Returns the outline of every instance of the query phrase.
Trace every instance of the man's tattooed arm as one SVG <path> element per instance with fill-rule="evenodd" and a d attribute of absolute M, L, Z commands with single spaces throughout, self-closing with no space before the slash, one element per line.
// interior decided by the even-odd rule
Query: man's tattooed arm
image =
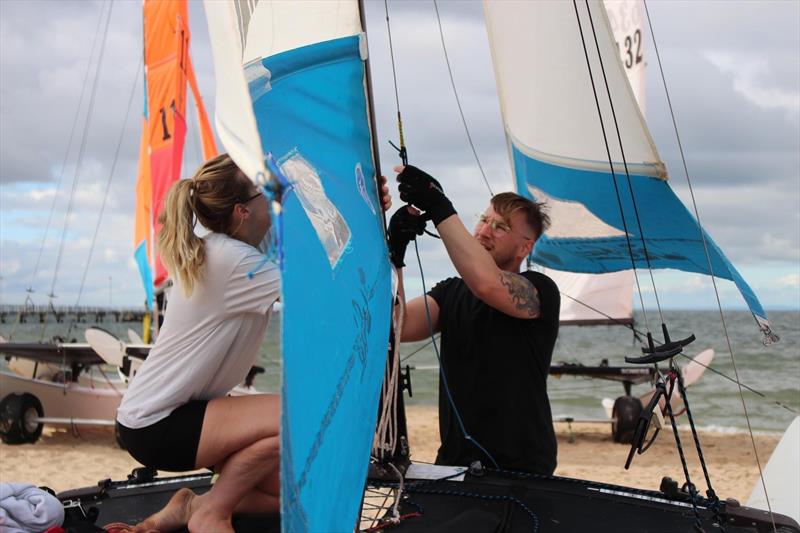
<path fill-rule="evenodd" d="M 500 277 L 500 282 L 507 289 L 511 300 L 519 311 L 523 311 L 531 318 L 539 318 L 541 309 L 538 292 L 534 285 L 522 275 L 509 272 L 501 272 Z"/>

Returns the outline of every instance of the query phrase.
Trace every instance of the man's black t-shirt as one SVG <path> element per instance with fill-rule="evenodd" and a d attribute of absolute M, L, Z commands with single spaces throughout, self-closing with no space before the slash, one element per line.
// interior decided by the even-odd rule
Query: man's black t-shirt
<path fill-rule="evenodd" d="M 555 468 L 557 449 L 546 385 L 554 345 L 557 337 L 559 324 L 560 295 L 554 282 L 544 274 L 530 271 L 521 273 L 538 289 L 542 315 L 537 319 L 522 319 L 511 317 L 489 306 L 475 296 L 461 278 L 450 278 L 439 283 L 428 293 L 439 305 L 442 364 L 450 391 L 468 434 L 490 453 L 501 468 L 551 475 Z M 436 459 L 436 464 L 467 465 L 476 460 L 491 467 L 491 461 L 473 444 L 466 440 L 454 415 L 440 377 L 439 399 L 440 435 L 442 443 Z"/>

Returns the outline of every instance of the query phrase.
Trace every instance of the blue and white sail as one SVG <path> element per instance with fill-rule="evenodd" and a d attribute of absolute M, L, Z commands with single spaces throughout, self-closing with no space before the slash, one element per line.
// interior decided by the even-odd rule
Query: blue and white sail
<path fill-rule="evenodd" d="M 526 2 L 484 1 L 484 9 L 505 129 L 517 188 L 520 193 L 548 203 L 553 225 L 538 241 L 532 259 L 545 267 L 569 272 L 606 273 L 651 266 L 713 275 L 734 281 L 768 341 L 772 337 L 766 315 L 753 291 L 707 233 L 702 230 L 668 185 L 666 169 L 659 156 L 626 76 L 603 3 L 597 0 L 586 2 Z M 606 93 L 603 69 L 609 86 Z M 593 86 L 597 89 L 598 112 Z M 613 113 L 609 102 L 608 93 L 613 101 Z M 617 141 L 617 125 L 621 141 Z"/>
<path fill-rule="evenodd" d="M 561 293 L 560 322 L 564 324 L 590 325 L 595 324 L 631 324 L 633 320 L 633 299 L 634 275 L 632 270 L 604 273 L 580 273 L 544 268 L 543 272 L 555 281 Z M 623 67 L 639 108 L 645 115 L 646 66 L 644 6 L 641 0 L 603 0 Z"/>
<path fill-rule="evenodd" d="M 391 305 L 390 271 L 375 176 L 365 83 L 366 47 L 356 1 L 279 2 L 208 2 L 206 8 L 214 52 L 217 87 L 216 123 L 220 138 L 234 159 L 257 183 L 265 184 L 267 175 L 283 186 L 280 208 L 275 210 L 282 272 L 283 371 L 281 444 L 281 518 L 283 531 L 350 531 L 355 527 L 365 482 L 388 343 Z"/>

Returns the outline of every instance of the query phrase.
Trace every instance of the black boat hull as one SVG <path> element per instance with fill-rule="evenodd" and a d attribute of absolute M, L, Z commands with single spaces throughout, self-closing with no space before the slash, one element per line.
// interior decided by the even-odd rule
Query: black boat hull
<path fill-rule="evenodd" d="M 444 533 L 449 532 L 554 532 L 665 533 L 694 531 L 696 518 L 688 496 L 681 493 L 671 496 L 662 493 L 567 478 L 487 471 L 481 476 L 466 474 L 464 481 L 406 480 L 399 510 L 404 519 L 398 524 L 383 524 L 381 530 L 409 533 L 426 532 Z M 117 522 L 136 524 L 163 507 L 175 491 L 184 486 L 200 494 L 210 489 L 213 476 L 206 474 L 114 482 L 107 480 L 94 487 L 67 491 L 57 495 L 67 508 L 68 524 L 93 524 L 98 527 Z M 784 515 L 774 515 L 775 529 L 768 513 L 727 501 L 720 505 L 726 533 L 800 533 L 800 525 Z M 234 523 L 236 532 L 280 532 L 280 518 L 276 515 L 236 516 Z M 701 498 L 698 511 L 701 527 L 708 532 L 724 530 L 715 524 L 714 514 L 706 508 L 707 501 Z M 370 487 L 394 487 L 392 483 L 369 479 Z"/>

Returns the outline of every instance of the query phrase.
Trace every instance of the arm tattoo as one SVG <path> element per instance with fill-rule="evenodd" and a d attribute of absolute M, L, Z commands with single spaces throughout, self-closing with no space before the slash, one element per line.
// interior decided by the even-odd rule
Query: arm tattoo
<path fill-rule="evenodd" d="M 538 292 L 531 282 L 521 275 L 503 271 L 500 275 L 500 283 L 507 288 L 510 297 L 518 310 L 526 312 L 531 318 L 535 318 L 539 316 L 541 308 Z"/>

